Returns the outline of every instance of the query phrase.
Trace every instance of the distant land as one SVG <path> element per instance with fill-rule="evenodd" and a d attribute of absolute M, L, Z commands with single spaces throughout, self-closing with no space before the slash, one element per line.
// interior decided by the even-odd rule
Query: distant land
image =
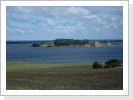
<path fill-rule="evenodd" d="M 119 39 L 115 40 L 114 39 L 110 40 L 112 39 L 108 40 L 86 40 L 88 39 L 81 40 L 75 39 L 77 40 L 71 39 L 57 39 L 53 40 L 26 40 L 16 41 L 12 41 L 10 40 L 6 41 L 6 44 L 25 44 L 32 43 L 32 46 L 30 47 L 93 47 L 108 46 L 114 46 L 123 45 L 123 40 Z"/>
<path fill-rule="evenodd" d="M 97 41 L 122 41 L 123 43 L 123 39 L 72 39 L 75 40 L 84 40 Z M 22 42 L 26 41 L 28 42 L 31 41 L 29 42 L 36 41 L 52 41 L 57 39 L 49 40 L 43 39 L 45 40 L 6 40 L 6 42 L 18 42 L 16 41 Z M 67 39 L 65 38 L 57 38 L 60 39 Z"/>

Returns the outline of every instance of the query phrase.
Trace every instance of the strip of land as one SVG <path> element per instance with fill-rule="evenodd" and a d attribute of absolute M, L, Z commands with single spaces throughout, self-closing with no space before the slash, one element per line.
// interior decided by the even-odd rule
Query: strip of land
<path fill-rule="evenodd" d="M 7 67 L 6 65 L 7 70 L 6 75 L 6 89 L 9 90 L 122 90 L 123 88 L 123 68 L 119 68 L 99 69 L 92 69 L 92 63 L 35 63 L 15 62 L 7 62 Z"/>
<path fill-rule="evenodd" d="M 55 39 L 57 40 L 49 41 L 44 41 L 36 43 L 33 43 L 32 47 L 94 47 L 107 46 L 118 45 L 120 44 L 115 44 L 109 43 L 106 41 L 98 41 L 84 40 L 80 40 L 66 39 Z M 112 42 L 114 42 L 113 40 Z"/>
<path fill-rule="evenodd" d="M 123 40 L 85 40 L 87 39 L 81 40 L 67 39 L 54 39 L 56 40 L 42 41 L 8 41 L 5 43 L 10 44 L 23 44 L 32 43 L 32 46 L 30 47 L 93 47 L 108 46 L 118 46 L 123 44 Z"/>

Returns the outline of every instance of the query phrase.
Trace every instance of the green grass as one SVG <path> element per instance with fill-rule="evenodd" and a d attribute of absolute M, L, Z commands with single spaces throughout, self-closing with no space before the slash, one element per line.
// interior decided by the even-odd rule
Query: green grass
<path fill-rule="evenodd" d="M 7 62 L 6 83 L 6 89 L 9 90 L 122 90 L 123 88 L 123 68 L 119 68 L 101 69 L 92 69 L 92 63 L 35 63 L 11 62 Z"/>
<path fill-rule="evenodd" d="M 54 70 L 54 69 L 58 70 L 56 69 L 61 70 L 59 69 L 65 70 L 72 69 L 70 70 L 75 69 L 79 70 L 82 69 L 92 69 L 92 63 L 32 63 L 18 62 L 7 62 L 6 65 L 6 70 L 9 71 L 13 71 L 22 70 L 20 71 L 25 70 Z"/>

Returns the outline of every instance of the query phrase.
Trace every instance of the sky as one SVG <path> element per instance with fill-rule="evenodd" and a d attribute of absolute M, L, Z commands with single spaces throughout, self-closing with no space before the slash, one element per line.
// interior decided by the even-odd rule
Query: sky
<path fill-rule="evenodd" d="M 7 6 L 6 9 L 6 40 L 51 40 L 64 38 L 67 39 L 118 39 L 123 39 L 123 7 L 121 6 Z"/>

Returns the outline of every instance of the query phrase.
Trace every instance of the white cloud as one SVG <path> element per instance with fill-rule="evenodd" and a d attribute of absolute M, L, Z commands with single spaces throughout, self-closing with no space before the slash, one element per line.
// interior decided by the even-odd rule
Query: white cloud
<path fill-rule="evenodd" d="M 25 33 L 25 31 L 21 29 L 16 29 L 14 30 L 21 33 Z"/>
<path fill-rule="evenodd" d="M 24 14 L 20 15 L 21 14 L 9 13 L 7 11 L 7 17 L 8 19 L 17 20 L 21 20 L 19 21 L 23 20 L 21 21 L 28 20 L 29 19 L 28 15 Z"/>
<path fill-rule="evenodd" d="M 88 16 L 82 16 L 85 18 L 90 19 L 95 18 L 99 20 L 99 18 L 95 15 L 92 15 Z"/>
<path fill-rule="evenodd" d="M 91 16 L 82 16 L 87 20 L 84 20 L 92 24 L 97 25 L 103 25 L 108 24 L 107 17 L 103 16 L 93 15 L 89 15 Z"/>
<path fill-rule="evenodd" d="M 123 13 L 123 7 L 121 6 L 100 6 L 96 7 L 90 6 L 87 8 L 90 9 L 90 10 L 93 15 L 98 14 L 106 14 L 109 15 L 107 14 L 111 15 L 109 14 L 114 15 L 120 15 L 120 17 Z"/>
<path fill-rule="evenodd" d="M 93 28 L 95 31 L 96 32 L 100 32 L 101 30 L 99 27 L 93 26 Z"/>
<path fill-rule="evenodd" d="M 114 28 L 118 28 L 118 26 L 117 25 L 113 25 Z"/>
<path fill-rule="evenodd" d="M 75 17 L 73 16 L 77 17 L 83 15 L 81 16 L 89 15 L 89 10 L 85 9 L 81 7 L 62 7 L 64 6 L 60 7 L 53 6 L 51 7 L 44 7 L 46 6 L 42 7 L 34 7 L 26 6 L 24 7 L 20 6 L 16 6 L 18 7 L 13 7 L 14 11 L 21 13 L 28 14 L 32 14 L 44 16 L 44 15 L 47 16 L 56 18 L 67 17 Z"/>
<path fill-rule="evenodd" d="M 13 10 L 23 13 L 32 13 L 36 10 L 32 8 L 34 7 L 29 7 L 17 6 L 12 7 L 15 9 Z"/>
<path fill-rule="evenodd" d="M 89 11 L 80 7 L 70 7 L 66 9 L 67 14 L 70 15 L 78 16 L 79 15 L 88 15 L 89 13 Z"/>
<path fill-rule="evenodd" d="M 114 17 L 111 17 L 112 22 L 113 21 L 117 21 L 118 20 Z"/>
<path fill-rule="evenodd" d="M 93 7 L 90 9 L 91 7 L 84 7 L 76 6 L 78 7 L 63 6 L 59 7 L 51 6 L 39 7 L 27 6 L 19 7 L 21 6 L 14 7 L 16 6 L 13 7 L 9 7 L 7 10 L 7 33 L 15 34 L 16 32 L 16 35 L 23 35 L 24 37 L 24 34 L 17 34 L 20 33 L 24 33 L 32 36 L 34 34 L 39 36 L 43 34 L 44 35 L 53 35 L 58 37 L 59 36 L 67 35 L 74 36 L 80 36 L 78 37 L 82 36 L 80 35 L 89 36 L 88 34 L 90 34 L 90 36 L 94 35 L 94 37 L 99 33 L 105 34 L 107 33 L 112 34 L 117 33 L 121 30 L 122 31 L 123 22 L 122 21 L 122 15 L 116 13 L 119 12 L 119 11 L 114 12 L 117 14 L 116 15 L 111 11 L 115 11 L 115 6 L 112 10 L 108 10 L 112 8 L 108 7 L 106 7 L 99 9 L 101 7 Z"/>
<path fill-rule="evenodd" d="M 93 22 L 91 23 L 95 23 L 95 21 L 98 25 L 98 23 L 102 23 L 100 18 L 99 17 L 95 15 L 90 15 L 92 16 L 84 16 L 84 18 L 88 19 L 88 20 Z"/>
<path fill-rule="evenodd" d="M 98 28 L 94 29 L 97 31 L 95 32 L 99 32 L 102 31 Z"/>
<path fill-rule="evenodd" d="M 56 25 L 55 24 L 53 21 L 49 20 L 45 21 L 48 22 L 46 23 L 52 26 Z"/>

